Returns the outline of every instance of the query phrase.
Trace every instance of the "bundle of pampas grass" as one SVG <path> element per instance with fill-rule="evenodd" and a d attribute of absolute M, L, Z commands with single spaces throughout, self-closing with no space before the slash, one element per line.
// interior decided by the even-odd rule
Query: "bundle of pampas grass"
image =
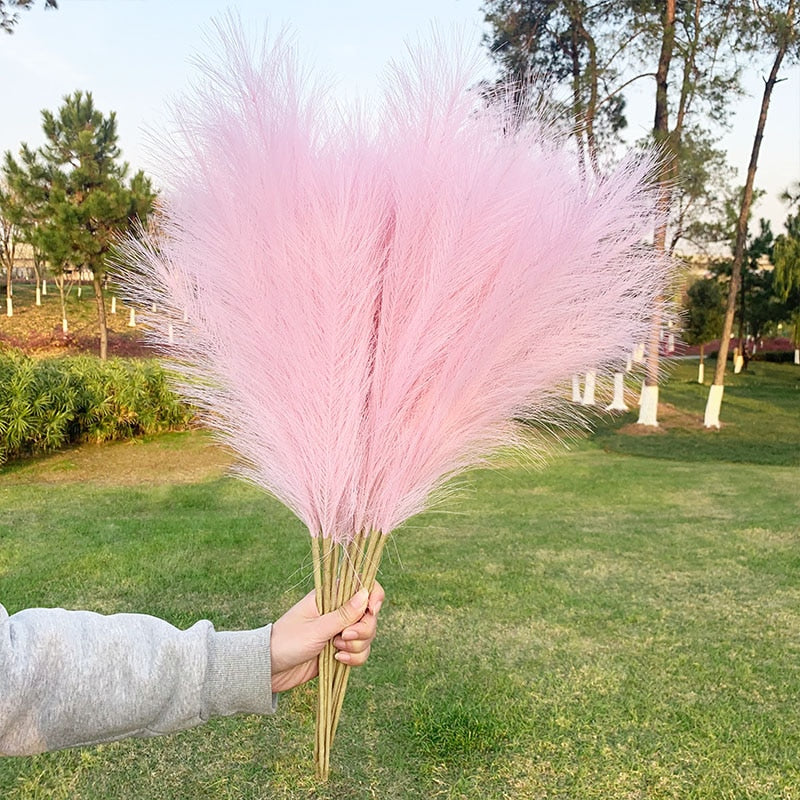
<path fill-rule="evenodd" d="M 164 205 L 154 230 L 122 245 L 129 293 L 147 313 L 149 338 L 167 352 L 181 380 L 181 392 L 241 457 L 240 474 L 273 494 L 294 511 L 310 532 L 318 608 L 322 614 L 340 605 L 360 586 L 371 588 L 389 532 L 426 507 L 452 475 L 484 461 L 497 448 L 532 445 L 519 417 L 560 424 L 565 415 L 564 386 L 575 374 L 624 362 L 632 343 L 643 338 L 656 301 L 669 279 L 670 263 L 645 243 L 654 225 L 653 154 L 632 155 L 604 178 L 593 180 L 579 174 L 567 145 L 541 118 L 525 119 L 515 110 L 510 93 L 498 92 L 491 102 L 473 90 L 475 58 L 457 44 L 411 47 L 407 63 L 389 69 L 380 109 L 343 108 L 303 71 L 293 45 L 283 36 L 251 44 L 234 18 L 217 24 L 217 55 L 200 62 L 200 79 L 173 108 L 174 135 L 163 146 Z M 316 747 L 317 774 L 324 779 L 350 669 L 334 659 L 330 643 L 321 656 Z"/>

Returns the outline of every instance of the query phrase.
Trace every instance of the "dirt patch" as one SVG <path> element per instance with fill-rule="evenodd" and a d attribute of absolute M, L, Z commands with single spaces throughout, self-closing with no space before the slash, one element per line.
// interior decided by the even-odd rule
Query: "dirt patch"
<path fill-rule="evenodd" d="M 10 318 L 4 316 L 0 317 L 0 346 L 15 348 L 35 357 L 74 355 L 99 355 L 99 333 L 95 301 L 90 287 L 84 287 L 84 297 L 77 299 L 75 287 L 70 291 L 67 301 L 67 317 L 69 321 L 69 332 L 65 334 L 62 330 L 60 303 L 58 297 L 52 294 L 42 297 L 42 306 L 36 306 L 32 285 L 21 283 L 15 285 L 14 315 Z M 106 297 L 108 332 L 108 356 L 131 357 L 153 356 L 152 352 L 143 344 L 141 326 L 134 328 L 128 325 L 129 318 L 128 310 L 119 303 L 117 313 L 110 314 L 110 295 Z"/>
<path fill-rule="evenodd" d="M 0 484 L 49 484 L 90 483 L 101 486 L 124 486 L 193 483 L 216 479 L 227 473 L 234 460 L 233 454 L 216 444 L 207 431 L 196 430 L 162 435 L 157 437 L 101 444 L 84 444 L 45 456 L 14 462 L 0 469 Z"/>
<path fill-rule="evenodd" d="M 641 425 L 634 423 L 629 423 L 618 429 L 617 434 L 636 436 L 656 436 L 663 435 L 672 430 L 680 429 L 681 430 L 700 431 L 705 430 L 702 417 L 691 414 L 670 404 L 660 403 L 658 414 L 658 427 Z"/>
<path fill-rule="evenodd" d="M 64 334 L 58 326 L 49 332 L 32 331 L 24 335 L 12 335 L 0 333 L 0 346 L 8 347 L 20 350 L 29 355 L 40 357 L 88 355 L 99 355 L 99 336 L 80 331 Z M 135 336 L 110 330 L 108 334 L 108 357 L 153 357 L 154 352 Z"/>

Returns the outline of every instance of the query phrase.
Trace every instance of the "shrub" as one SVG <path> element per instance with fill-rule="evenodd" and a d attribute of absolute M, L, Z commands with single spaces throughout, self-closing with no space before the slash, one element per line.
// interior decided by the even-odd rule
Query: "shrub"
<path fill-rule="evenodd" d="M 102 362 L 92 356 L 36 360 L 17 352 L 0 352 L 0 464 L 12 458 L 46 452 L 71 443 L 86 441 L 100 442 L 137 436 L 186 426 L 192 418 L 191 412 L 168 387 L 165 373 L 157 361 L 118 359 Z"/>
<path fill-rule="evenodd" d="M 751 360 L 758 361 L 763 361 L 775 363 L 793 363 L 794 359 L 794 350 L 789 350 L 785 351 L 780 350 L 776 351 L 757 351 L 751 358 Z"/>

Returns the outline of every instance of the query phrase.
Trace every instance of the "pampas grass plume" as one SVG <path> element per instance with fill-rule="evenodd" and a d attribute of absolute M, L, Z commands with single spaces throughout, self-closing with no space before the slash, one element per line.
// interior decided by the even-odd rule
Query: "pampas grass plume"
<path fill-rule="evenodd" d="M 542 119 L 520 120 L 507 99 L 489 105 L 475 92 L 471 59 L 459 46 L 418 47 L 388 72 L 382 108 L 373 112 L 341 108 L 304 71 L 286 35 L 252 45 L 231 17 L 216 27 L 220 59 L 202 61 L 193 91 L 174 106 L 173 135 L 162 158 L 167 189 L 156 233 L 132 239 L 123 248 L 131 296 L 159 311 L 149 315 L 149 337 L 166 351 L 183 379 L 182 391 L 242 459 L 241 473 L 279 498 L 301 518 L 314 538 L 348 547 L 357 535 L 380 539 L 422 509 L 451 476 L 480 462 L 499 448 L 521 443 L 518 416 L 553 422 L 563 413 L 563 388 L 575 374 L 624 362 L 633 341 L 641 340 L 670 272 L 670 264 L 646 243 L 654 224 L 653 154 L 632 155 L 601 180 L 580 176 L 565 142 Z"/>

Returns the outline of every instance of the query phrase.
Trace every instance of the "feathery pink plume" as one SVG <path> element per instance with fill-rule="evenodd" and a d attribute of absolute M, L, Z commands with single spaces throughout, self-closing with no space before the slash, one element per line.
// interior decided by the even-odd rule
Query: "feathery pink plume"
<path fill-rule="evenodd" d="M 285 37 L 252 49 L 234 22 L 219 26 L 224 61 L 202 64 L 205 80 L 176 109 L 177 134 L 164 160 L 170 183 L 159 234 L 126 245 L 132 294 L 167 311 L 151 319 L 151 339 L 164 346 L 169 322 L 176 338 L 168 352 L 186 378 L 182 389 L 243 459 L 242 473 L 281 499 L 317 534 L 347 542 L 358 530 L 388 532 L 422 509 L 447 478 L 519 438 L 516 415 L 556 415 L 565 382 L 575 373 L 621 361 L 644 330 L 671 272 L 669 263 L 644 244 L 653 227 L 652 156 L 631 157 L 605 179 L 591 184 L 576 173 L 574 158 L 543 122 L 520 125 L 507 103 L 486 107 L 470 89 L 470 60 L 445 47 L 413 50 L 410 66 L 392 68 L 383 108 L 372 122 L 337 107 L 322 89 L 311 87 Z"/>

